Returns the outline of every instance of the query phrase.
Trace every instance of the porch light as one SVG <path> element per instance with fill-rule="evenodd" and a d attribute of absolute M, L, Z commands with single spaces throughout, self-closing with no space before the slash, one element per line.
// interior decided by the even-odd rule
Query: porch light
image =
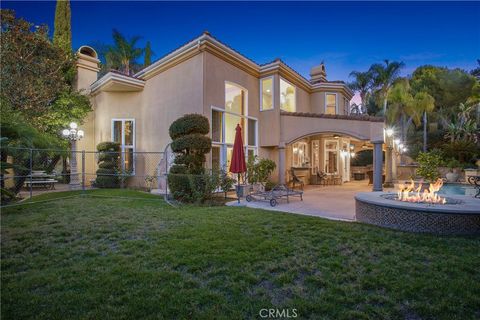
<path fill-rule="evenodd" d="M 350 156 L 351 158 L 355 158 L 356 155 L 355 152 L 350 152 Z"/>
<path fill-rule="evenodd" d="M 394 132 L 395 131 L 391 128 L 387 128 L 385 131 L 386 135 L 389 137 L 393 136 Z"/>
<path fill-rule="evenodd" d="M 338 139 L 339 139 L 340 136 L 336 134 L 335 135 L 334 133 L 333 138 Z"/>

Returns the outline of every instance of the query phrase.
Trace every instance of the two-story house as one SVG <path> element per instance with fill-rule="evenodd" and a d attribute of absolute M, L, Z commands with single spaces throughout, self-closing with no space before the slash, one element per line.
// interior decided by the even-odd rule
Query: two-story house
<path fill-rule="evenodd" d="M 259 65 L 205 32 L 200 36 L 168 54 L 132 76 L 110 72 L 97 80 L 98 61 L 95 49 L 85 46 L 79 48 L 77 88 L 88 90 L 94 109 L 84 126 L 86 137 L 79 147 L 86 150 L 93 150 L 98 143 L 104 141 L 119 141 L 125 154 L 123 166 L 142 176 L 142 164 L 134 156 L 134 151 L 163 151 L 170 141 L 167 129 L 174 120 L 187 113 L 197 113 L 205 115 L 210 121 L 213 146 L 207 162 L 210 167 L 228 165 L 231 157 L 236 125 L 242 126 L 246 155 L 256 155 L 274 160 L 278 164 L 273 180 L 284 182 L 289 181 L 292 171 L 308 184 L 317 171 L 337 176 L 342 183 L 350 180 L 350 159 L 359 150 L 374 147 L 378 162 L 375 167 L 377 183 L 374 189 L 382 188 L 378 183 L 382 168 L 383 119 L 364 115 L 349 115 L 350 103 L 353 93 L 343 81 L 328 81 L 324 63 L 311 69 L 309 80 L 305 78 L 279 59 Z"/>

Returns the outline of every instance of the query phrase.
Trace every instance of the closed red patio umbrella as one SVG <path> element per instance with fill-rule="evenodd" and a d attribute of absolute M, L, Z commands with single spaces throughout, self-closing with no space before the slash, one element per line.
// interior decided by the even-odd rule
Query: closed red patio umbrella
<path fill-rule="evenodd" d="M 237 184 L 237 192 L 238 202 L 240 202 L 239 191 L 240 178 L 240 174 L 247 171 L 246 166 L 245 160 L 244 149 L 242 138 L 242 129 L 238 123 L 235 130 L 236 132 L 233 148 L 233 151 L 229 171 L 232 173 L 237 173 L 238 177 Z"/>

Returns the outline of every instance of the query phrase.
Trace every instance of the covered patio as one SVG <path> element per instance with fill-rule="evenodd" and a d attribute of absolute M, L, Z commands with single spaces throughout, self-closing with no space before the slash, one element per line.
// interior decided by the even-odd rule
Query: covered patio
<path fill-rule="evenodd" d="M 300 180 L 303 185 L 318 184 L 317 177 L 324 176 L 329 180 L 329 184 L 341 184 L 351 181 L 350 160 L 359 151 L 365 148 L 373 149 L 373 182 L 371 191 L 382 191 L 384 128 L 383 118 L 360 115 L 336 115 L 290 112 L 281 112 L 281 126 L 278 149 L 278 165 L 279 181 L 286 183 Z"/>

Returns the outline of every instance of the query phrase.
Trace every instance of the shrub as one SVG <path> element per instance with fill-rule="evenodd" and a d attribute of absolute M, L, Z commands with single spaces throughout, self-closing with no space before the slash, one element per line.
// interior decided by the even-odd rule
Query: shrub
<path fill-rule="evenodd" d="M 428 152 L 420 152 L 417 158 L 419 166 L 417 170 L 417 174 L 426 179 L 432 182 L 436 180 L 441 176 L 437 168 L 443 164 L 442 154 L 435 150 Z"/>
<path fill-rule="evenodd" d="M 173 122 L 170 127 L 169 130 L 170 137 L 174 140 L 179 137 L 186 136 L 192 134 L 198 134 L 205 135 L 209 133 L 209 128 L 210 128 L 208 119 L 202 115 L 198 114 L 187 114 Z"/>
<path fill-rule="evenodd" d="M 176 155 L 174 163 L 170 170 L 168 177 L 168 183 L 172 196 L 177 200 L 184 202 L 202 202 L 211 197 L 213 191 L 217 188 L 219 179 L 218 175 L 214 175 L 206 174 L 204 168 L 205 156 L 211 149 L 211 139 L 206 136 L 209 132 L 210 125 L 207 118 L 198 114 L 188 114 L 174 121 L 169 128 L 169 134 L 172 139 L 171 148 Z"/>
<path fill-rule="evenodd" d="M 276 168 L 276 164 L 273 160 L 261 158 L 256 157 L 258 156 L 254 156 L 248 158 L 247 165 L 247 180 L 250 184 L 259 183 L 265 186 L 271 174 Z"/>
<path fill-rule="evenodd" d="M 95 182 L 95 186 L 101 188 L 118 188 L 120 183 L 119 178 L 117 174 L 120 155 L 120 146 L 118 143 L 110 142 L 102 142 L 97 145 L 97 150 L 99 151 L 98 164 L 99 168 L 96 172 L 97 176 Z"/>

